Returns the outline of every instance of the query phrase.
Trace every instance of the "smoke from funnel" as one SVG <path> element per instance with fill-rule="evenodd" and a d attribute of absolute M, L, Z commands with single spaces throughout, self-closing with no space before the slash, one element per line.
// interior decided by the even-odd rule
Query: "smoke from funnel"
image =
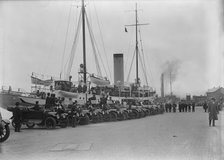
<path fill-rule="evenodd" d="M 166 80 L 169 81 L 170 85 L 170 93 L 172 96 L 172 84 L 176 79 L 178 74 L 178 70 L 180 66 L 180 61 L 178 60 L 173 60 L 171 61 L 166 61 L 164 64 L 164 69 L 163 73 Z"/>

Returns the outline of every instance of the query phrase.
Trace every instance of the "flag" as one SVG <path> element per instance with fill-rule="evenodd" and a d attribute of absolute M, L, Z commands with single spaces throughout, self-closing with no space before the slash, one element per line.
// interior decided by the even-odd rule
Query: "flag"
<path fill-rule="evenodd" d="M 125 32 L 128 32 L 126 26 L 125 28 Z"/>

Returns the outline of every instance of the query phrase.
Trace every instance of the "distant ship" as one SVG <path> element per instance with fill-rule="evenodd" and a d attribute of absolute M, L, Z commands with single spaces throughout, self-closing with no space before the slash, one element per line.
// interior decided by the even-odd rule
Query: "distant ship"
<path fill-rule="evenodd" d="M 45 99 L 38 97 L 36 93 L 29 93 L 18 90 L 16 91 L 12 90 L 10 86 L 9 89 L 7 89 L 4 87 L 2 87 L 0 93 L 0 107 L 7 109 L 9 107 L 14 107 L 16 102 L 20 102 L 21 105 L 26 106 L 32 105 L 35 104 L 36 101 L 39 101 L 39 104 L 43 105 L 44 103 L 45 105 Z"/>

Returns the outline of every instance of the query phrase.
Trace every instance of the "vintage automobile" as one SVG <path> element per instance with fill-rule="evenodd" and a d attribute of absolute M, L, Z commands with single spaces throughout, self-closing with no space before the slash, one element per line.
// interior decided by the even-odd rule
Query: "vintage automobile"
<path fill-rule="evenodd" d="M 146 116 L 146 113 L 143 111 L 145 111 L 142 106 L 140 102 L 136 99 L 130 98 L 124 98 L 123 100 L 122 98 L 122 103 L 126 105 L 128 113 L 128 119 L 132 119 L 141 118 Z"/>
<path fill-rule="evenodd" d="M 98 119 L 96 114 L 87 107 L 89 106 L 79 105 L 74 105 L 76 106 L 71 105 L 69 108 L 68 107 L 66 111 L 68 114 L 67 118 L 68 122 L 68 125 L 74 127 L 75 127 L 79 124 L 82 125 L 86 125 L 90 123 L 91 122 L 96 123 Z"/>
<path fill-rule="evenodd" d="M 46 110 L 43 108 L 39 110 L 30 109 L 30 107 L 24 107 L 20 109 L 21 111 L 21 123 L 29 128 L 33 128 L 36 125 L 48 128 L 49 130 L 50 128 L 52 129 L 56 127 L 57 126 L 61 126 L 59 127 L 63 128 L 67 127 L 68 122 L 67 119 L 67 113 L 62 112 L 61 110 L 56 108 L 56 106 L 54 110 Z M 14 121 L 12 116 L 12 124 L 14 128 Z M 13 108 L 8 108 L 9 111 L 13 111 Z"/>
<path fill-rule="evenodd" d="M 110 105 L 108 105 L 103 106 L 97 105 L 94 107 L 92 107 L 91 105 L 87 107 L 89 108 L 87 109 L 83 109 L 83 115 L 87 115 L 89 117 L 90 121 L 94 123 L 103 122 L 116 121 L 117 119 L 117 114 L 116 109 L 113 109 L 108 106 Z"/>
<path fill-rule="evenodd" d="M 10 123 L 9 120 L 2 119 L 1 112 L 0 113 L 0 143 L 6 141 L 10 135 L 10 131 L 9 126 Z"/>
<path fill-rule="evenodd" d="M 127 120 L 128 118 L 128 113 L 127 109 L 124 105 L 120 104 L 120 103 L 119 101 L 111 102 L 109 100 L 109 103 L 107 103 L 110 107 L 112 112 L 116 113 L 117 117 L 117 120 L 121 121 L 122 120 Z"/>
<path fill-rule="evenodd" d="M 94 123 L 101 122 L 117 121 L 118 119 L 118 113 L 116 108 L 113 108 L 109 105 L 111 104 L 100 104 L 96 102 L 92 101 L 90 102 L 92 103 L 87 103 L 86 109 L 83 109 L 83 111 L 90 119 L 90 121 Z"/>

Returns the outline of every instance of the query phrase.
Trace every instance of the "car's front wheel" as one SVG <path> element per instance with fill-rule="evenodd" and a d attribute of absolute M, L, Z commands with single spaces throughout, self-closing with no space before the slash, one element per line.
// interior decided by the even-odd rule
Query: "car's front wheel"
<path fill-rule="evenodd" d="M 27 121 L 26 126 L 30 129 L 34 128 L 35 124 L 34 122 L 28 122 Z"/>
<path fill-rule="evenodd" d="M 64 119 L 60 121 L 60 127 L 62 128 L 66 128 L 68 125 L 68 120 L 66 119 Z"/>
<path fill-rule="evenodd" d="M 45 121 L 45 126 L 49 129 L 54 129 L 56 126 L 56 120 L 52 117 L 47 117 Z"/>
<path fill-rule="evenodd" d="M 109 115 L 109 121 L 117 121 L 117 113 L 115 112 L 110 112 Z"/>
<path fill-rule="evenodd" d="M 14 129 L 15 127 L 15 122 L 13 118 L 11 124 L 13 127 Z"/>
<path fill-rule="evenodd" d="M 8 138 L 10 134 L 10 130 L 8 125 L 6 125 L 1 128 L 0 129 L 1 129 L 0 132 L 0 143 L 6 141 Z"/>

